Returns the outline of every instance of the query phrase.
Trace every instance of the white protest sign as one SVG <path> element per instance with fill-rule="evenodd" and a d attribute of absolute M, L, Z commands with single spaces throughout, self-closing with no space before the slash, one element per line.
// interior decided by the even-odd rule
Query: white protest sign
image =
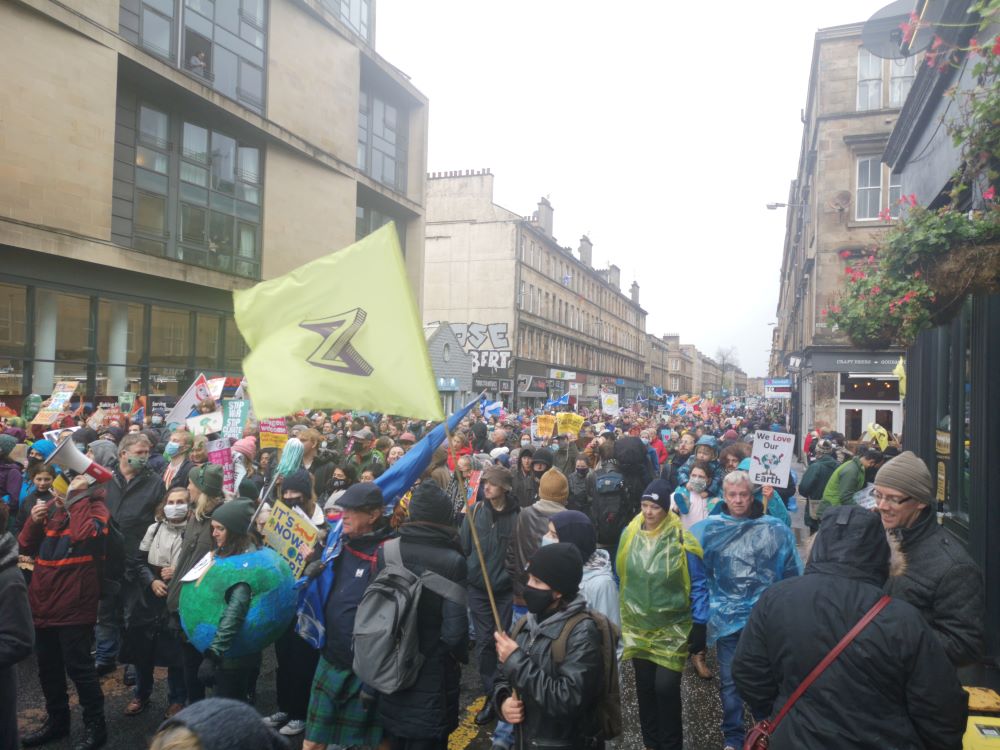
<path fill-rule="evenodd" d="M 769 485 L 777 487 L 783 487 L 787 485 L 790 471 L 795 436 L 791 434 L 765 431 L 755 431 L 751 460 L 750 476 L 753 483 L 760 485 Z"/>

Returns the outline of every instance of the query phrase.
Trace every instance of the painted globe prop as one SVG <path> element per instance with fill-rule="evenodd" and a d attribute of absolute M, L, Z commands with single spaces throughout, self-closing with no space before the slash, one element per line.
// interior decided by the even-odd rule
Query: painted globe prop
<path fill-rule="evenodd" d="M 217 558 L 200 580 L 184 582 L 181 590 L 179 610 L 182 627 L 189 640 L 198 651 L 204 652 L 212 643 L 219 622 L 226 607 L 226 592 L 233 586 L 241 582 L 249 584 L 252 591 L 250 607 L 245 620 L 231 646 L 222 656 L 229 658 L 235 658 L 256 653 L 275 641 L 284 632 L 295 615 L 297 604 L 295 580 L 287 562 L 271 549 L 266 547 L 253 552 L 229 557 Z"/>

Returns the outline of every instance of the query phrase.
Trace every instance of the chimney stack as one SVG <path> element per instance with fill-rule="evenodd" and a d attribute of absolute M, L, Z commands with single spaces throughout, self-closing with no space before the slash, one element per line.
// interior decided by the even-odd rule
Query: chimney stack
<path fill-rule="evenodd" d="M 634 304 L 639 305 L 639 294 L 640 288 L 637 281 L 633 281 L 630 291 L 631 299 Z"/>
<path fill-rule="evenodd" d="M 543 196 L 539 201 L 536 215 L 539 228 L 549 237 L 553 237 L 553 217 L 554 211 L 549 201 Z"/>
<path fill-rule="evenodd" d="M 583 235 L 580 240 L 579 248 L 578 249 L 580 260 L 587 268 L 592 268 L 592 257 L 593 247 L 592 243 L 586 235 Z"/>
<path fill-rule="evenodd" d="M 608 281 L 611 286 L 620 291 L 620 269 L 617 265 L 611 264 L 608 269 Z"/>

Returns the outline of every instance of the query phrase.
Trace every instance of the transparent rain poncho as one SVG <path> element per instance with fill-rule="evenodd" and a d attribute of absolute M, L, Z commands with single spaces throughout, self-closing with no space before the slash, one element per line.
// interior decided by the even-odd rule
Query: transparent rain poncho
<path fill-rule="evenodd" d="M 642 529 L 643 515 L 636 516 L 623 532 L 617 553 L 616 566 L 620 581 L 620 605 L 624 648 L 622 658 L 638 657 L 675 671 L 682 671 L 688 656 L 687 641 L 692 622 L 690 597 L 691 585 L 686 555 L 688 551 L 700 555 L 701 551 L 693 536 L 684 530 L 676 514 L 668 513 L 666 519 L 655 529 L 646 532 Z"/>
<path fill-rule="evenodd" d="M 802 573 L 802 563 L 798 554 L 794 534 L 790 528 L 770 515 L 754 519 L 736 519 L 726 515 L 718 515 L 698 523 L 692 528 L 692 532 L 701 544 L 710 594 L 710 615 L 708 625 L 708 644 L 713 644 L 719 638 L 739 631 L 745 626 L 754 605 L 762 594 L 771 584 Z"/>

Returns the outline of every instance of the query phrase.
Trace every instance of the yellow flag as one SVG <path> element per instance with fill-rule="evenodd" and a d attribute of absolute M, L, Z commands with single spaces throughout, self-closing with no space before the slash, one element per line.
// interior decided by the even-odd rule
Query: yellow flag
<path fill-rule="evenodd" d="M 287 274 L 234 293 L 235 320 L 251 351 L 242 363 L 257 418 L 279 417 L 310 408 L 358 409 L 438 421 L 444 419 L 419 316 L 408 284 L 394 224 L 387 225 L 347 248 L 305 264 Z"/>

